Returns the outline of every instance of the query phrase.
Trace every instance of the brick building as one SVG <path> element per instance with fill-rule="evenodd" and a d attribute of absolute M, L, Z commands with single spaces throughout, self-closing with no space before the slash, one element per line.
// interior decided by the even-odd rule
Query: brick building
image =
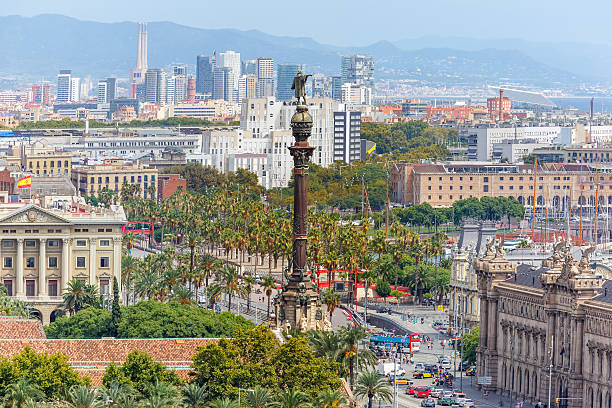
<path fill-rule="evenodd" d="M 158 200 L 166 199 L 180 189 L 184 192 L 186 192 L 186 180 L 178 174 L 160 174 L 158 177 Z"/>
<path fill-rule="evenodd" d="M 581 188 L 584 196 L 584 205 L 593 206 L 597 195 L 601 207 L 607 204 L 612 204 L 612 167 L 599 167 L 598 174 L 594 165 L 566 164 L 547 164 L 539 165 L 537 171 L 537 180 L 535 180 L 534 166 L 529 164 L 482 163 L 467 162 L 453 162 L 449 163 L 435 163 L 395 164 L 391 171 L 390 186 L 392 201 L 406 206 L 428 202 L 434 207 L 450 207 L 455 201 L 469 198 L 496 197 L 500 196 L 515 199 L 521 204 L 533 205 L 534 187 L 537 206 L 546 206 L 564 210 L 570 203 L 573 208 L 578 207 Z M 597 179 L 599 188 L 595 187 Z"/>

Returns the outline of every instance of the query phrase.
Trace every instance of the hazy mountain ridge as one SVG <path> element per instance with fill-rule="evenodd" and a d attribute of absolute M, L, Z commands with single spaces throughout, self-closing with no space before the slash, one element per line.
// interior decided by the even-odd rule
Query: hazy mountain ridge
<path fill-rule="evenodd" d="M 376 59 L 376 77 L 382 79 L 416 79 L 435 84 L 447 85 L 458 84 L 481 85 L 503 81 L 543 86 L 572 86 L 585 80 L 579 76 L 544 63 L 520 49 L 478 49 L 473 41 L 471 49 L 459 49 L 444 46 L 448 39 L 435 40 L 424 38 L 420 47 L 417 40 L 407 40 L 394 43 L 382 41 L 363 47 L 339 47 L 319 43 L 311 38 L 301 37 L 275 36 L 255 30 L 216 29 L 212 30 L 189 27 L 169 22 L 152 22 L 148 24 L 149 67 L 164 67 L 173 62 L 182 62 L 193 66 L 197 54 L 212 55 L 213 51 L 219 52 L 230 49 L 240 52 L 243 59 L 252 59 L 261 56 L 273 57 L 277 63 L 304 63 L 309 71 L 338 75 L 340 68 L 340 56 L 358 53 L 374 55 Z M 0 74 L 5 75 L 26 75 L 31 78 L 45 77 L 54 78 L 59 69 L 69 68 L 78 76 L 91 75 L 95 78 L 113 75 L 125 78 L 136 61 L 137 22 L 103 23 L 83 21 L 64 16 L 47 14 L 29 18 L 17 16 L 0 17 L 0 38 L 3 48 L 0 58 Z M 457 43 L 468 44 L 464 39 Z"/>

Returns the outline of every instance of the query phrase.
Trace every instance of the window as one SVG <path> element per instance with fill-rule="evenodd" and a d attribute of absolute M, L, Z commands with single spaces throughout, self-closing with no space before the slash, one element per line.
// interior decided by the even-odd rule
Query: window
<path fill-rule="evenodd" d="M 48 283 L 48 295 L 51 296 L 58 296 L 58 289 L 57 280 L 49 280 Z"/>
<path fill-rule="evenodd" d="M 488 187 L 490 186 L 487 185 L 485 185 L 483 186 L 484 190 L 482 191 L 487 192 L 489 191 Z"/>
<path fill-rule="evenodd" d="M 109 280 L 105 279 L 104 280 L 100 280 L 100 294 L 103 295 L 109 295 L 109 288 L 110 290 Z"/>
<path fill-rule="evenodd" d="M 85 247 L 87 245 L 87 241 L 85 240 L 77 240 L 76 242 L 76 246 L 79 247 Z"/>
<path fill-rule="evenodd" d="M 100 246 L 102 247 L 106 247 L 110 246 L 110 240 L 100 240 Z"/>
<path fill-rule="evenodd" d="M 59 247 L 59 240 L 49 240 L 48 242 L 48 246 L 51 248 L 55 248 Z"/>
<path fill-rule="evenodd" d="M 35 296 L 35 281 L 33 280 L 26 280 L 26 296 Z"/>
<path fill-rule="evenodd" d="M 5 257 L 4 258 L 4 268 L 12 268 L 13 266 L 13 258 L 9 256 Z"/>
<path fill-rule="evenodd" d="M 32 240 L 26 240 L 25 243 L 25 247 L 31 247 L 29 248 L 36 247 L 36 241 Z"/>
<path fill-rule="evenodd" d="M 76 260 L 76 267 L 79 268 L 85 268 L 85 257 L 77 257 Z"/>
<path fill-rule="evenodd" d="M 54 256 L 48 258 L 48 267 L 51 268 L 57 268 L 58 266 L 58 258 Z"/>
<path fill-rule="evenodd" d="M 109 257 L 101 257 L 100 260 L 100 267 L 103 268 L 109 268 Z"/>
<path fill-rule="evenodd" d="M 107 228 L 105 232 L 112 232 L 112 228 Z"/>
<path fill-rule="evenodd" d="M 7 289 L 8 295 L 8 296 L 12 296 L 12 288 L 13 284 L 12 280 L 4 280 L 3 283 L 4 287 Z"/>
<path fill-rule="evenodd" d="M 12 248 L 14 245 L 14 241 L 12 240 L 4 240 L 2 243 L 2 247 L 7 248 Z"/>
<path fill-rule="evenodd" d="M 26 257 L 26 268 L 35 268 L 35 258 L 33 257 Z"/>
<path fill-rule="evenodd" d="M 489 178 L 488 177 L 484 177 L 484 182 L 487 183 L 489 182 Z"/>

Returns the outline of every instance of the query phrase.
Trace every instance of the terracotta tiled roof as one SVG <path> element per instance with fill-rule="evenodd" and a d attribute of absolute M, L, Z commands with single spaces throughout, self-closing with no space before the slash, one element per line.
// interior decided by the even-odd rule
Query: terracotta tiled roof
<path fill-rule="evenodd" d="M 59 352 L 67 356 L 72 367 L 81 375 L 90 377 L 93 385 L 100 385 L 106 368 L 111 362 L 122 363 L 131 351 L 136 350 L 150 354 L 153 359 L 162 363 L 170 369 L 174 369 L 182 378 L 186 377 L 193 357 L 197 352 L 197 348 L 219 340 L 215 339 L 189 338 L 191 339 L 4 339 L 0 340 L 0 357 L 6 357 L 10 358 L 23 350 L 26 346 L 39 353 L 43 352 L 49 354 Z"/>
<path fill-rule="evenodd" d="M 35 338 L 40 339 L 45 339 L 46 337 L 42 324 L 38 319 L 27 319 L 19 317 L 5 316 L 0 316 L 0 339 L 31 339 Z"/>

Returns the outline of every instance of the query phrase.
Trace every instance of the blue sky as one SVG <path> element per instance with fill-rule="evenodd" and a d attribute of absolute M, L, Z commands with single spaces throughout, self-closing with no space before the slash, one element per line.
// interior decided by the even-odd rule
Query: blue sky
<path fill-rule="evenodd" d="M 2 0 L 1 14 L 5 15 L 14 14 L 29 16 L 45 13 L 63 14 L 81 19 L 105 22 L 128 21 L 169 21 L 202 28 L 258 29 L 270 34 L 312 37 L 320 42 L 337 45 L 365 45 L 380 40 L 396 40 L 431 35 L 482 38 L 521 38 L 534 41 L 612 43 L 612 31 L 609 17 L 612 13 L 612 2 L 601 0 L 589 0 L 581 2 L 566 0 L 343 0 L 173 0 L 38 0 L 18 1 Z M 303 13 L 303 17 L 294 17 L 293 13 Z"/>

